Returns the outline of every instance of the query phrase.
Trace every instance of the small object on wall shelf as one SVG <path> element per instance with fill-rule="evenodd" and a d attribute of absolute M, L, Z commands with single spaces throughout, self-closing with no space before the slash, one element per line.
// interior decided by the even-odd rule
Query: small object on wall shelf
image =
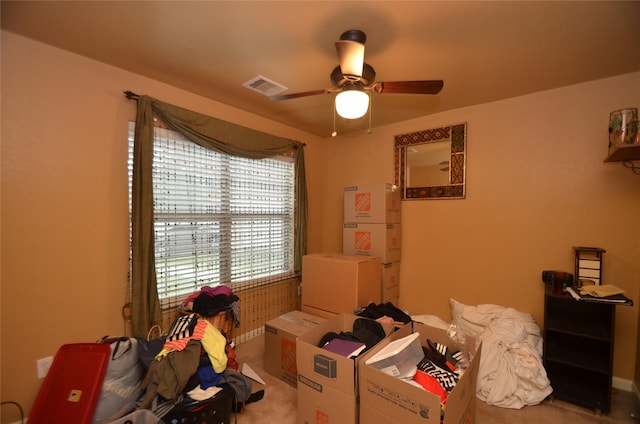
<path fill-rule="evenodd" d="M 609 147 L 608 156 L 604 162 L 627 161 L 637 160 L 640 159 L 640 124 L 638 120 L 638 108 L 626 108 L 611 112 L 609 120 Z"/>
<path fill-rule="evenodd" d="M 574 246 L 573 248 L 575 252 L 575 270 L 576 284 L 579 288 L 581 286 L 584 280 L 590 281 L 599 286 L 602 282 L 602 255 L 606 252 L 603 248 Z"/>
<path fill-rule="evenodd" d="M 620 145 L 615 148 L 610 148 L 609 152 L 609 156 L 603 162 L 614 162 L 627 161 L 640 160 L 640 144 L 627 144 L 625 145 Z"/>

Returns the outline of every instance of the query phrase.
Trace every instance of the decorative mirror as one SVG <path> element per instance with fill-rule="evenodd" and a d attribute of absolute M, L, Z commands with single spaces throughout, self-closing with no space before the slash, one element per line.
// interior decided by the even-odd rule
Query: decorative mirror
<path fill-rule="evenodd" d="M 394 148 L 395 164 L 395 182 L 400 188 L 403 200 L 432 199 L 458 199 L 465 198 L 466 150 L 466 123 L 409 133 L 395 136 Z"/>

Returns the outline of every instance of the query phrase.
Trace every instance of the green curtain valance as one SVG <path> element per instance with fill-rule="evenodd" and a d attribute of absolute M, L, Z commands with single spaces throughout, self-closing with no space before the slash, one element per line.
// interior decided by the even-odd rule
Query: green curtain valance
<path fill-rule="evenodd" d="M 303 143 L 275 136 L 165 103 L 145 95 L 138 96 L 130 92 L 125 92 L 127 98 L 137 98 L 137 110 L 134 145 L 132 200 L 132 324 L 134 337 L 145 337 L 153 324 L 161 321 L 161 313 L 156 284 L 154 245 L 153 190 L 152 175 L 154 126 L 154 117 L 158 117 L 172 129 L 182 134 L 191 141 L 203 147 L 230 155 L 255 159 L 265 158 L 292 152 L 295 161 L 296 199 L 294 270 L 301 272 L 302 257 L 306 252 L 307 200 Z"/>

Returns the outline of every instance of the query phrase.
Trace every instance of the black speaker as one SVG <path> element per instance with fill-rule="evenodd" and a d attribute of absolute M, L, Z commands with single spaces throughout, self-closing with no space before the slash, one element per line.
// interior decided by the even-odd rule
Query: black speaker
<path fill-rule="evenodd" d="M 545 284 L 551 285 L 555 287 L 564 287 L 573 285 L 573 274 L 567 272 L 561 271 L 556 271 L 546 270 L 542 272 L 542 279 Z"/>

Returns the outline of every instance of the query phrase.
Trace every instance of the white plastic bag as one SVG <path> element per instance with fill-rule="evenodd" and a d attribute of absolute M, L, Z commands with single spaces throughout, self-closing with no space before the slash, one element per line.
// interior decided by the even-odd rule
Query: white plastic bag
<path fill-rule="evenodd" d="M 109 423 L 121 417 L 135 409 L 137 400 L 142 393 L 141 384 L 143 373 L 143 368 L 138 353 L 137 340 L 133 338 L 123 337 L 119 338 L 103 339 L 105 343 L 110 343 L 111 351 L 110 359 L 104 379 L 100 396 L 97 403 L 92 423 L 97 424 Z"/>

